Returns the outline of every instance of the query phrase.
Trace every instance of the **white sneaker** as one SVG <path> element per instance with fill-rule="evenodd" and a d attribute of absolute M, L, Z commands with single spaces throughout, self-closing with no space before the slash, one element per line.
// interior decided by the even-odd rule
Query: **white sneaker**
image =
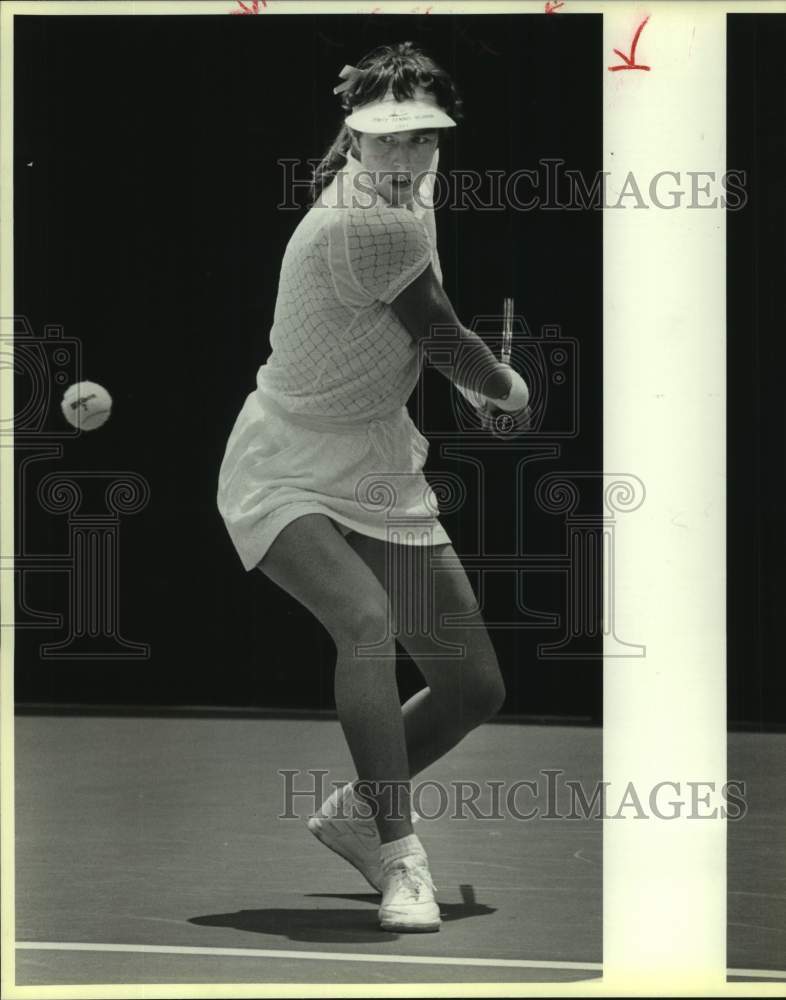
<path fill-rule="evenodd" d="M 308 829 L 324 844 L 355 867 L 378 893 L 382 891 L 382 871 L 380 857 L 380 840 L 376 825 L 372 818 L 365 819 L 352 814 L 355 805 L 351 782 L 335 790 L 322 805 L 317 813 L 307 821 Z"/>
<path fill-rule="evenodd" d="M 425 854 L 410 854 L 389 862 L 383 873 L 384 885 L 382 902 L 379 911 L 380 924 L 383 930 L 398 932 L 431 932 L 440 930 L 441 921 L 439 908 L 434 896 L 435 889 Z"/>
<path fill-rule="evenodd" d="M 352 792 L 352 783 L 335 789 L 322 805 L 316 814 L 307 821 L 308 829 L 324 844 L 355 867 L 377 893 L 383 891 L 383 878 L 380 851 L 381 844 L 376 824 L 373 818 L 365 818 L 356 815 L 356 800 Z M 413 810 L 411 815 L 413 824 L 421 818 Z"/>

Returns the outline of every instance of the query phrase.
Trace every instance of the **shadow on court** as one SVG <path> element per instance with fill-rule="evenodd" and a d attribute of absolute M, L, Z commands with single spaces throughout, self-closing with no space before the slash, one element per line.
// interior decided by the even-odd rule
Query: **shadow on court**
<path fill-rule="evenodd" d="M 307 909 L 274 907 L 265 909 L 239 910 L 234 912 L 191 917 L 188 922 L 195 925 L 236 929 L 241 931 L 281 937 L 294 941 L 317 943 L 333 943 L 337 942 L 378 944 L 382 940 L 389 940 L 403 936 L 380 929 L 377 913 L 380 896 L 370 893 L 310 893 L 306 898 L 322 898 L 328 900 L 345 900 L 369 904 L 369 909 L 323 908 Z M 494 913 L 497 909 L 480 903 L 440 903 L 441 918 L 445 923 Z"/>

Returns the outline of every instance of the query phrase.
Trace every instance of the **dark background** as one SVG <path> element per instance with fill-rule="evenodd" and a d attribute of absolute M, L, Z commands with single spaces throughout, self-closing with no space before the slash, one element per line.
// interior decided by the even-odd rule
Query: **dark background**
<path fill-rule="evenodd" d="M 152 499 L 142 512 L 121 519 L 119 627 L 125 639 L 150 643 L 150 658 L 138 660 L 49 660 L 40 647 L 63 636 L 56 628 L 19 628 L 16 640 L 16 695 L 19 703 L 331 708 L 334 649 L 326 632 L 308 612 L 257 572 L 244 573 L 214 504 L 218 469 L 232 423 L 267 353 L 281 256 L 302 211 L 277 211 L 283 188 L 279 158 L 305 160 L 319 158 L 340 125 L 340 109 L 331 92 L 341 68 L 380 43 L 411 39 L 423 45 L 455 78 L 465 98 L 465 121 L 444 143 L 440 169 L 515 170 L 555 157 L 590 180 L 602 167 L 602 102 L 601 17 L 574 14 L 570 18 L 509 16 L 15 17 L 15 303 L 39 337 L 48 323 L 81 342 L 82 377 L 101 383 L 114 395 L 113 417 L 102 430 L 64 438 L 61 458 L 38 461 L 25 470 L 19 500 L 26 521 L 16 551 L 63 554 L 69 545 L 66 519 L 41 510 L 34 491 L 41 476 L 56 469 L 135 471 L 148 481 Z M 578 436 L 560 441 L 560 457 L 534 463 L 527 482 L 526 551 L 553 555 L 566 551 L 564 515 L 544 514 L 532 502 L 534 479 L 545 473 L 602 470 L 602 214 L 544 210 L 437 213 L 444 284 L 463 322 L 500 313 L 503 296 L 511 295 L 532 334 L 552 323 L 580 344 L 574 377 L 581 386 Z M 600 634 L 586 646 L 593 659 L 539 659 L 536 645 L 561 638 L 559 626 L 492 630 L 509 691 L 506 712 L 601 721 Z M 426 474 L 465 468 L 443 453 L 433 422 L 455 428 L 450 387 L 438 372 L 428 369 L 409 407 L 432 443 Z M 488 551 L 513 552 L 517 513 L 509 455 L 488 457 L 486 472 L 498 485 L 485 516 Z M 68 602 L 66 573 L 28 572 L 18 598 L 39 611 L 63 612 Z M 524 578 L 524 600 L 532 609 L 565 618 L 565 580 L 557 573 L 531 573 Z M 442 517 L 460 555 L 475 549 L 478 498 L 470 493 L 466 506 Z M 513 577 L 501 575 L 489 584 L 484 611 L 493 620 L 517 620 Z M 581 496 L 585 510 L 600 511 L 599 487 L 589 482 Z M 405 692 L 416 682 L 409 663 L 399 673 Z M 64 429 L 53 391 L 51 432 Z M 17 409 L 30 390 L 18 374 Z"/>
<path fill-rule="evenodd" d="M 786 465 L 786 411 L 783 378 L 786 367 L 786 307 L 786 121 L 786 15 L 728 15 L 727 26 L 727 168 L 746 171 L 748 199 L 744 209 L 727 214 L 728 374 L 728 689 L 730 722 L 767 726 L 786 723 L 786 684 L 781 629 L 786 608 L 786 532 L 784 528 L 784 469 Z"/>

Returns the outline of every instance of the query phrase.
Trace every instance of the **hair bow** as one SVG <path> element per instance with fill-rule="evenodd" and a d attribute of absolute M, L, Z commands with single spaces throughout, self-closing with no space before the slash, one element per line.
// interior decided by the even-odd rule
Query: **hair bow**
<path fill-rule="evenodd" d="M 358 76 L 363 72 L 356 67 L 349 65 L 345 65 L 338 76 L 345 81 L 333 88 L 333 93 L 338 94 L 342 93 L 354 85 Z"/>

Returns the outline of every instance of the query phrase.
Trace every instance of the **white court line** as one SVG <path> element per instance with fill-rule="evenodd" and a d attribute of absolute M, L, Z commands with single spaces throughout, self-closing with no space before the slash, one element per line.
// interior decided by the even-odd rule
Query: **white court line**
<path fill-rule="evenodd" d="M 525 968 L 584 971 L 602 971 L 602 963 L 585 963 L 562 961 L 549 961 L 405 955 L 379 955 L 363 953 L 319 952 L 292 950 L 143 945 L 114 944 L 71 942 L 38 942 L 29 941 L 15 943 L 18 950 L 39 950 L 132 953 L 265 958 L 288 958 L 316 960 L 383 963 L 417 964 Z M 727 969 L 727 976 L 786 980 L 786 971 L 779 970 Z"/>
<path fill-rule="evenodd" d="M 283 958 L 330 961 L 469 966 L 558 969 L 580 971 L 602 971 L 602 963 L 583 963 L 563 961 L 547 961 L 430 956 L 369 954 L 363 953 L 321 952 L 293 950 L 173 946 L 114 944 L 71 942 L 40 942 L 26 941 L 16 943 L 16 948 L 23 950 L 38 950 L 135 953 L 204 956 L 266 958 L 279 959 Z"/>
<path fill-rule="evenodd" d="M 786 980 L 786 971 L 776 970 L 769 970 L 730 969 L 726 971 L 728 976 L 754 978 L 765 978 L 782 980 Z"/>

